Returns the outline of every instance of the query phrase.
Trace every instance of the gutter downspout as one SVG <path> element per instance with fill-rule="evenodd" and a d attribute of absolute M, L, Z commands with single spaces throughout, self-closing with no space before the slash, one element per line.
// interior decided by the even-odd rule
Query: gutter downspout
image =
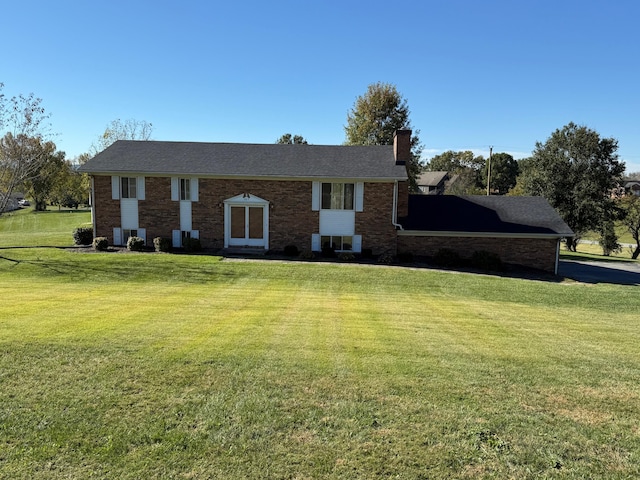
<path fill-rule="evenodd" d="M 561 240 L 559 237 L 556 242 L 556 248 L 555 265 L 554 274 L 556 275 L 558 274 L 559 266 L 559 256 Z"/>
<path fill-rule="evenodd" d="M 402 226 L 403 225 L 398 224 L 397 221 L 397 206 L 398 200 L 397 202 L 398 192 L 398 181 L 396 180 L 395 179 L 394 184 L 393 200 L 392 213 L 392 217 L 391 222 L 394 227 L 400 230 L 404 230 Z"/>
<path fill-rule="evenodd" d="M 91 179 L 90 192 L 89 200 L 91 209 L 91 216 L 94 239 L 97 235 L 96 226 L 95 204 L 94 181 L 94 177 L 93 175 L 89 178 Z"/>

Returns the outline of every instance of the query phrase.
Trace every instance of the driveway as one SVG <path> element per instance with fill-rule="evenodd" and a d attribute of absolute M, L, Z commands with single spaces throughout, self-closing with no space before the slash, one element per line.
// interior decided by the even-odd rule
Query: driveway
<path fill-rule="evenodd" d="M 589 261 L 559 260 L 558 275 L 565 277 L 584 283 L 608 283 L 624 285 L 640 285 L 640 263 L 634 262 L 612 261 Z"/>

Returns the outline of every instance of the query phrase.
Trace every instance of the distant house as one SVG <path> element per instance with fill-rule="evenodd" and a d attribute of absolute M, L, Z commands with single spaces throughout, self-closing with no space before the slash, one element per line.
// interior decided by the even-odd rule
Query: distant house
<path fill-rule="evenodd" d="M 625 182 L 624 187 L 626 192 L 637 196 L 640 196 L 640 181 L 634 180 L 630 181 Z"/>
<path fill-rule="evenodd" d="M 419 175 L 416 182 L 420 193 L 431 195 L 440 195 L 444 194 L 446 182 L 449 180 L 449 175 L 447 171 L 431 171 L 425 172 Z"/>
<path fill-rule="evenodd" d="M 458 237 L 467 238 L 466 251 L 485 247 L 496 251 L 504 260 L 555 272 L 559 239 L 572 233 L 543 199 L 530 203 L 529 208 L 543 208 L 539 214 L 546 218 L 544 225 L 556 225 L 556 231 L 544 231 L 545 242 L 535 235 L 526 242 L 504 242 L 504 232 L 492 231 L 493 226 L 471 236 L 462 231 L 436 233 L 428 224 L 422 224 L 425 218 L 452 214 L 439 209 L 444 207 L 421 202 L 420 198 L 445 198 L 431 195 L 409 195 L 406 163 L 410 158 L 411 130 L 398 130 L 392 146 L 337 146 L 136 141 L 118 141 L 86 163 L 80 170 L 91 175 L 91 199 L 94 235 L 107 237 L 112 244 L 123 245 L 130 236 L 140 236 L 148 243 L 155 237 L 170 238 L 175 248 L 181 247 L 187 238 L 198 238 L 205 249 L 247 248 L 280 251 L 290 245 L 315 251 L 329 248 L 341 252 L 381 254 L 411 251 L 417 255 L 430 255 L 434 248 L 452 247 Z M 518 257 L 516 243 L 533 252 Z M 500 238 L 492 244 L 487 238 Z M 527 220 L 513 216 L 515 222 Z"/>

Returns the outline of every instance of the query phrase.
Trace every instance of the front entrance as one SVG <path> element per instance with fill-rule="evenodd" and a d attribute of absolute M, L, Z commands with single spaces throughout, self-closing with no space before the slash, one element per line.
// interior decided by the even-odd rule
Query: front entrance
<path fill-rule="evenodd" d="M 225 248 L 232 247 L 254 247 L 268 249 L 268 202 L 258 197 L 253 196 L 249 194 L 244 194 L 229 199 L 224 202 L 225 206 Z"/>

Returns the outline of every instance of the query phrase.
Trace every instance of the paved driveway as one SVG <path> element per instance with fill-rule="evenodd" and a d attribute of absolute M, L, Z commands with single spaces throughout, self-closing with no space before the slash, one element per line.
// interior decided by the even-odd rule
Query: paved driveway
<path fill-rule="evenodd" d="M 640 264 L 636 262 L 630 262 L 612 261 L 608 262 L 602 261 L 586 261 L 560 260 L 559 264 L 558 275 L 586 283 L 609 283 L 625 285 L 640 285 Z"/>

